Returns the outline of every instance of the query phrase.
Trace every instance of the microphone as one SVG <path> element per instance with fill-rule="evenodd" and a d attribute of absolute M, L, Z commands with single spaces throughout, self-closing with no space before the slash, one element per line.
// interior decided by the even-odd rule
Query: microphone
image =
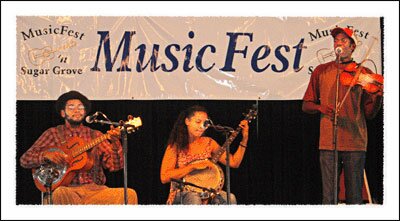
<path fill-rule="evenodd" d="M 340 55 L 339 56 L 342 54 L 343 50 L 341 47 L 337 47 L 335 50 L 336 55 Z"/>
<path fill-rule="evenodd" d="M 207 129 L 209 127 L 213 125 L 213 123 L 210 119 L 206 119 L 208 120 L 205 120 L 202 126 L 203 129 Z"/>
<path fill-rule="evenodd" d="M 92 115 L 88 115 L 85 119 L 87 123 L 93 123 L 94 119 L 96 119 L 99 114 L 99 112 L 96 112 Z"/>
<path fill-rule="evenodd" d="M 234 131 L 233 128 L 219 125 L 215 125 L 212 121 L 211 119 L 206 119 L 208 120 L 205 120 L 202 126 L 203 129 L 208 129 L 210 127 L 218 131 L 232 131 L 230 132 Z"/>

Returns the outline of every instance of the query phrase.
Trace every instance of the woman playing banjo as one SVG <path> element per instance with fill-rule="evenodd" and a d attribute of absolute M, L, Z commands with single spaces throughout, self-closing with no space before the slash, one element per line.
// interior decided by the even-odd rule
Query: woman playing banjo
<path fill-rule="evenodd" d="M 204 107 L 195 105 L 180 113 L 180 114 L 170 134 L 167 147 L 163 159 L 160 172 L 161 182 L 164 184 L 170 182 L 171 186 L 170 193 L 166 204 L 205 204 L 205 202 L 209 204 L 227 204 L 227 193 L 221 190 L 223 183 L 223 172 L 210 158 L 222 149 L 216 141 L 209 137 L 203 136 L 204 131 L 207 129 L 204 124 L 208 119 L 207 111 Z M 238 168 L 243 158 L 247 146 L 249 126 L 247 120 L 242 120 L 239 126 L 242 130 L 242 140 L 237 150 L 234 154 L 230 154 L 230 167 L 234 168 Z M 190 182 L 198 180 L 204 181 L 204 184 L 195 183 L 199 186 L 208 188 L 220 180 L 222 175 L 222 184 L 220 188 L 216 187 L 209 196 L 204 194 L 204 189 L 198 188 L 188 185 L 179 185 L 174 181 L 182 179 L 186 181 L 189 176 L 193 177 Z M 226 152 L 219 152 L 217 161 L 226 165 Z M 236 204 L 236 199 L 234 195 L 230 193 L 230 204 Z M 210 174 L 218 176 L 210 178 Z M 210 181 L 204 180 L 205 179 L 210 179 Z M 216 179 L 217 181 L 211 180 Z"/>

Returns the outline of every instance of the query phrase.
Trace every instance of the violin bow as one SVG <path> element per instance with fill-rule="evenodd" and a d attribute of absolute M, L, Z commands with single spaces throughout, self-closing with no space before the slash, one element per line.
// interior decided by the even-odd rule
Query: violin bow
<path fill-rule="evenodd" d="M 378 40 L 377 37 L 373 36 L 372 38 L 373 38 L 367 51 L 365 54 L 363 59 L 359 66 L 358 65 L 356 73 L 352 81 L 341 102 L 339 102 L 337 107 L 336 108 L 337 111 L 339 111 L 348 95 L 350 91 L 357 81 L 360 75 L 361 71 L 362 64 L 366 61 L 367 61 L 369 55 L 375 42 Z"/>

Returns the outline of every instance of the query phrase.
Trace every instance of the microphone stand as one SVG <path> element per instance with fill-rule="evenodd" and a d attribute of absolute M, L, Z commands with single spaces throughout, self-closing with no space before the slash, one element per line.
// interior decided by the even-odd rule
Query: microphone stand
<path fill-rule="evenodd" d="M 333 136 L 334 156 L 334 194 L 334 204 L 338 204 L 338 187 L 337 189 L 338 181 L 338 161 L 337 140 L 337 136 L 338 120 L 339 108 L 338 110 L 339 102 L 339 68 L 340 54 L 337 55 L 336 64 L 337 64 L 336 83 L 335 104 L 334 118 L 333 127 Z"/>
<path fill-rule="evenodd" d="M 53 178 L 48 178 L 48 180 L 46 182 L 46 190 L 48 191 L 46 191 L 48 195 L 48 197 L 47 201 L 48 205 L 52 205 L 53 204 L 52 193 L 52 188 L 51 190 L 52 186 Z"/>
<path fill-rule="evenodd" d="M 230 187 L 230 144 L 229 142 L 227 146 L 226 144 L 226 151 L 225 149 L 226 157 L 226 180 L 225 185 L 226 183 L 227 201 L 227 205 L 230 205 L 230 192 L 231 194 Z M 226 142 L 229 138 L 230 133 L 234 132 L 234 129 L 230 127 L 217 125 L 211 125 L 211 127 L 212 127 L 218 131 L 222 131 L 225 135 L 226 139 L 225 137 Z"/>
<path fill-rule="evenodd" d="M 227 145 L 226 148 L 226 180 L 227 198 L 227 205 L 230 205 L 230 171 L 230 145 Z M 230 130 L 225 130 L 224 133 L 226 138 L 225 139 L 226 141 L 229 137 L 230 132 L 234 129 Z"/>
<path fill-rule="evenodd" d="M 53 195 L 52 185 L 55 180 L 59 177 L 59 173 L 52 168 L 51 168 L 47 175 L 46 180 L 45 186 L 46 188 L 46 193 L 48 198 L 46 199 L 49 206 L 53 204 L 53 199 L 52 195 Z"/>
<path fill-rule="evenodd" d="M 123 125 L 119 122 L 115 122 L 100 120 L 95 119 L 93 122 L 98 123 L 111 125 L 118 126 L 122 126 L 121 134 L 122 139 L 123 153 L 124 159 L 123 163 L 124 171 L 123 169 L 124 177 L 124 203 L 126 206 L 128 202 L 127 195 L 127 128 L 125 123 L 123 123 Z"/>
<path fill-rule="evenodd" d="M 127 145 L 127 131 L 124 125 L 123 129 L 124 128 L 121 132 L 121 134 L 123 142 L 123 148 L 124 162 L 123 160 L 124 168 L 123 172 L 124 174 L 124 203 L 126 206 L 128 202 L 127 195 L 127 150 L 128 152 Z"/>

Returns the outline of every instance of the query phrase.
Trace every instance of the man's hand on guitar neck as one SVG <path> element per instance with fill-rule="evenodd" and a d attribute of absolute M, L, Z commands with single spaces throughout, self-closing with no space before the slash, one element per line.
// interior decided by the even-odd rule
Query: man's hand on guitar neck
<path fill-rule="evenodd" d="M 110 138 L 111 141 L 115 141 L 119 140 L 120 136 L 120 128 L 117 127 L 116 129 L 112 124 L 110 127 L 110 130 L 106 132 L 111 135 Z"/>

